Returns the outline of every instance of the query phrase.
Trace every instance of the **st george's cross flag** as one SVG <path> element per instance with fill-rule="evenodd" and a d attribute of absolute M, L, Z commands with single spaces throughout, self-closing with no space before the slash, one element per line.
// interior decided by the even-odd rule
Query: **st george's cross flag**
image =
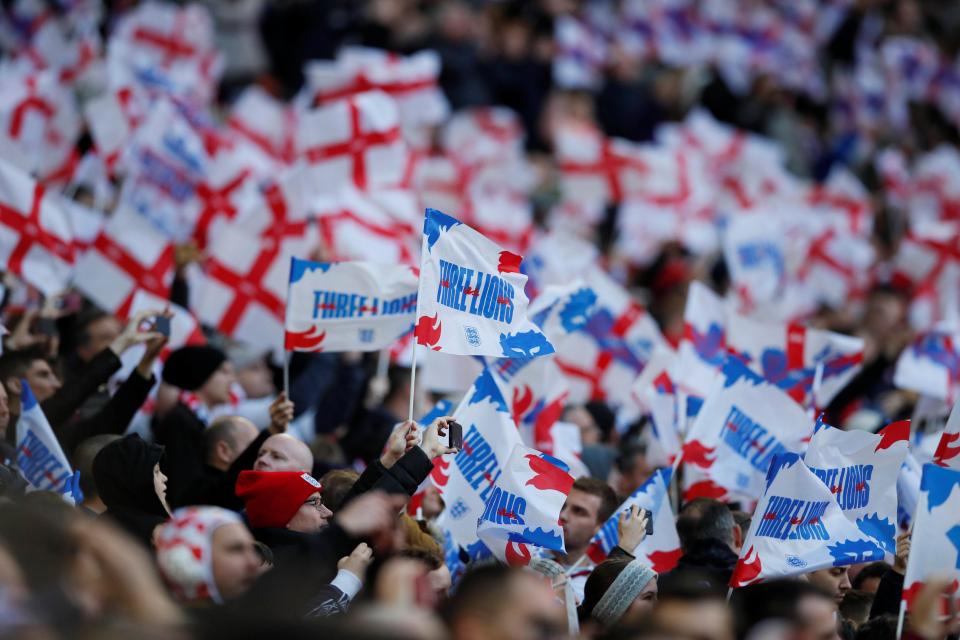
<path fill-rule="evenodd" d="M 819 421 L 804 457 L 804 462 L 830 489 L 846 517 L 874 539 L 884 549 L 890 562 L 896 554 L 897 508 L 897 478 L 909 448 L 910 422 L 906 421 L 892 423 L 875 434 L 860 430 L 843 431 Z"/>
<path fill-rule="evenodd" d="M 952 591 L 955 595 L 960 585 L 960 471 L 939 467 L 933 464 L 928 464 L 923 467 L 920 491 L 920 497 L 914 521 L 914 543 L 911 548 L 905 575 L 903 597 L 909 611 L 917 594 L 927 580 L 935 576 L 953 579 Z"/>
<path fill-rule="evenodd" d="M 594 537 L 586 552 L 587 556 L 595 563 L 601 563 L 619 543 L 618 526 L 620 515 L 635 505 L 648 511 L 653 519 L 653 533 L 645 537 L 636 549 L 624 549 L 636 557 L 645 557 L 654 571 L 661 574 L 674 568 L 682 554 L 674 516 L 670 502 L 668 490 L 672 473 L 672 468 L 663 468 L 656 471 L 622 503 L 615 513 L 608 519 Z"/>
<path fill-rule="evenodd" d="M 555 349 L 545 335 L 527 316 L 528 300 L 524 290 L 528 277 L 521 273 L 522 256 L 502 249 L 489 239 L 452 217 L 436 210 L 427 209 L 424 222 L 416 335 L 417 343 L 437 351 L 459 355 L 530 358 L 553 353 Z"/>
<path fill-rule="evenodd" d="M 287 296 L 285 320 L 285 349 L 292 351 L 371 351 L 389 346 L 412 327 L 415 314 L 418 278 L 410 267 L 362 262 L 341 262 L 327 263 L 313 262 L 293 257 L 290 264 L 290 278 Z"/>
<path fill-rule="evenodd" d="M 960 471 L 960 401 L 958 401 L 952 409 L 933 456 L 933 463 L 939 466 Z"/>
<path fill-rule="evenodd" d="M 801 406 L 797 404 L 784 392 L 751 370 L 735 356 L 728 356 L 721 372 L 685 437 L 682 454 L 688 470 L 706 474 L 706 480 L 725 492 L 756 499 L 763 492 L 764 480 L 773 457 L 790 452 L 799 453 L 805 449 L 805 442 L 812 435 L 814 424 Z M 722 493 L 711 497 L 723 497 Z"/>
<path fill-rule="evenodd" d="M 766 478 L 766 488 L 758 504 L 730 582 L 731 587 L 741 587 L 761 581 L 798 575 L 830 567 L 837 567 L 883 560 L 884 550 L 845 516 L 830 489 L 806 466 L 798 455 L 788 453 L 775 457 Z"/>
<path fill-rule="evenodd" d="M 574 481 L 567 466 L 558 459 L 518 444 L 513 450 L 485 503 L 483 512 L 477 523 L 477 535 L 496 557 L 510 565 L 523 566 L 529 563 L 535 550 L 530 547 L 560 552 L 565 552 L 562 527 L 558 524 L 559 516 Z"/>
<path fill-rule="evenodd" d="M 935 397 L 953 403 L 960 398 L 960 332 L 952 330 L 947 325 L 920 334 L 911 345 L 902 351 L 897 361 L 893 382 L 896 387 Z"/>
<path fill-rule="evenodd" d="M 62 494 L 67 500 L 79 504 L 83 498 L 79 485 L 79 472 L 73 471 L 59 443 L 36 398 L 26 380 L 21 380 L 21 406 L 22 412 L 17 423 L 17 461 L 20 471 L 33 490 L 51 491 Z"/>

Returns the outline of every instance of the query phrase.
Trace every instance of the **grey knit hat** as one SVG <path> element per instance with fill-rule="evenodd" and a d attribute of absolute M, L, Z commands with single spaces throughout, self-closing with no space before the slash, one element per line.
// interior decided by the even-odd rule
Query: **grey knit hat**
<path fill-rule="evenodd" d="M 658 576 L 649 566 L 639 559 L 633 559 L 621 572 L 616 578 L 594 607 L 591 616 L 606 627 L 610 627 L 617 623 L 640 593 L 649 580 Z"/>

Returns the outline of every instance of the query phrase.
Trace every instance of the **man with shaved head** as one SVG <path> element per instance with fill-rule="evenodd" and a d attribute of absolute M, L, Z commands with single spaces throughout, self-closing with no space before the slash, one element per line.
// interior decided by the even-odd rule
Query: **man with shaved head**
<path fill-rule="evenodd" d="M 286 433 L 281 433 L 267 438 L 260 447 L 253 469 L 257 471 L 299 471 L 311 473 L 313 466 L 313 454 L 305 443 Z"/>

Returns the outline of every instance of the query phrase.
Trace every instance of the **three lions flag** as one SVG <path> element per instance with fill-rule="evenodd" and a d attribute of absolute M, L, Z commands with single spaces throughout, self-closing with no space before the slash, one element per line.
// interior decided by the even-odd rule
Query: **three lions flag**
<path fill-rule="evenodd" d="M 878 543 L 886 551 L 888 561 L 892 563 L 896 553 L 897 483 L 899 472 L 908 452 L 910 431 L 910 421 L 901 421 L 890 424 L 875 434 L 860 430 L 843 431 L 819 421 L 804 457 L 804 462 L 816 476 L 821 479 L 835 497 L 845 516 Z"/>
<path fill-rule="evenodd" d="M 534 553 L 530 546 L 564 553 L 563 531 L 558 522 L 560 513 L 574 481 L 566 464 L 557 459 L 522 445 L 516 445 L 487 499 L 483 513 L 478 520 L 477 535 L 498 559 L 512 565 L 527 565 Z"/>
<path fill-rule="evenodd" d="M 371 351 L 387 347 L 412 327 L 415 314 L 417 294 L 417 278 L 413 269 L 403 266 L 358 262 L 318 263 L 293 257 L 291 263 L 285 319 L 285 348 L 290 351 Z"/>
<path fill-rule="evenodd" d="M 506 357 L 525 359 L 552 353 L 556 350 L 544 334 L 527 316 L 528 300 L 524 292 L 527 276 L 521 273 L 522 256 L 503 249 L 481 234 L 452 217 L 436 210 L 427 209 L 424 222 L 416 337 L 418 343 L 434 350 L 459 355 Z"/>
<path fill-rule="evenodd" d="M 58 441 L 26 380 L 21 380 L 21 415 L 17 423 L 17 461 L 20 471 L 33 490 L 53 491 L 62 494 L 67 500 L 79 504 L 83 498 L 79 488 L 79 472 L 73 471 Z"/>
<path fill-rule="evenodd" d="M 797 454 L 788 453 L 775 457 L 767 475 L 765 492 L 757 506 L 736 567 L 731 578 L 730 586 L 735 588 L 770 579 L 794 576 L 822 569 L 884 560 L 884 551 L 872 538 L 847 519 L 829 487 L 808 468 Z"/>
<path fill-rule="evenodd" d="M 674 517 L 668 493 L 672 470 L 668 467 L 657 470 L 630 496 L 626 499 L 595 535 L 586 552 L 587 556 L 596 564 L 602 562 L 619 543 L 618 525 L 621 514 L 636 505 L 650 512 L 654 525 L 652 534 L 645 537 L 636 549 L 624 549 L 636 557 L 645 557 L 656 572 L 661 574 L 675 568 L 682 554 Z"/>
<path fill-rule="evenodd" d="M 908 560 L 904 582 L 903 598 L 909 611 L 917 594 L 927 580 L 935 576 L 954 580 L 952 592 L 956 594 L 960 581 L 960 471 L 940 467 L 934 464 L 925 464 L 922 473 L 920 497 L 914 521 L 914 540 Z"/>
<path fill-rule="evenodd" d="M 960 400 L 958 400 L 952 410 L 933 456 L 933 463 L 939 466 L 960 471 Z"/>

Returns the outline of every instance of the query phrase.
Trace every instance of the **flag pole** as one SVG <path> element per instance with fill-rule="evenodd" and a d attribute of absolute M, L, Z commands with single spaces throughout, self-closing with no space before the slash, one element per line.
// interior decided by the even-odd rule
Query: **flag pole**
<path fill-rule="evenodd" d="M 417 300 L 415 310 L 413 344 L 412 347 L 413 351 L 411 367 L 410 390 L 408 420 L 413 422 L 414 416 L 415 382 L 416 378 L 418 342 L 417 337 L 417 330 L 419 318 L 420 288 L 421 281 L 420 276 L 423 266 L 423 251 L 426 239 L 426 236 L 422 229 L 421 234 L 421 257 L 418 274 L 418 281 Z M 426 224 L 426 217 L 423 223 Z"/>
<path fill-rule="evenodd" d="M 283 372 L 283 391 L 285 395 L 287 400 L 289 400 L 289 366 L 290 362 L 291 352 L 285 349 L 284 351 Z"/>
<path fill-rule="evenodd" d="M 903 628 L 905 619 L 906 607 L 907 604 L 906 601 L 901 599 L 898 616 L 896 635 L 896 638 L 899 640 L 902 636 Z"/>

